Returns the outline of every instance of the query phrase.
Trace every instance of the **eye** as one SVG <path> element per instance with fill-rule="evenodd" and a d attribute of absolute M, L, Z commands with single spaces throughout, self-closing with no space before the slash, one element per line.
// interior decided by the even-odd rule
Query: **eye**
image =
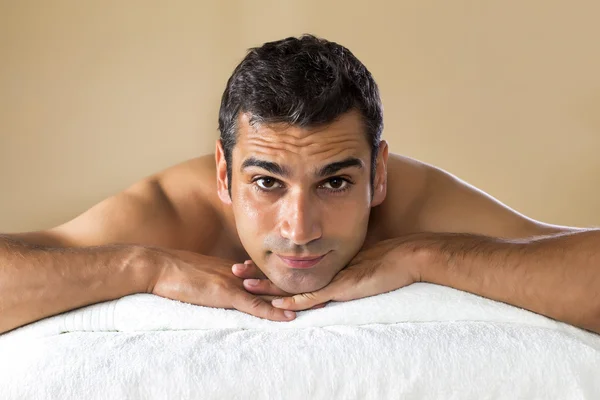
<path fill-rule="evenodd" d="M 339 176 L 337 176 L 328 179 L 323 185 L 325 189 L 333 193 L 340 193 L 345 191 L 349 189 L 352 184 L 348 179 L 343 178 Z"/>
<path fill-rule="evenodd" d="M 344 190 L 349 183 L 347 180 L 340 177 L 334 177 L 330 179 L 323 185 L 328 185 L 329 183 L 330 187 L 329 190 L 339 191 Z"/>
<path fill-rule="evenodd" d="M 274 189 L 274 185 L 278 183 L 275 179 L 268 177 L 263 177 L 255 180 L 255 182 L 257 182 L 258 187 L 263 190 L 270 190 Z M 262 185 L 258 182 L 263 182 L 263 184 Z"/>

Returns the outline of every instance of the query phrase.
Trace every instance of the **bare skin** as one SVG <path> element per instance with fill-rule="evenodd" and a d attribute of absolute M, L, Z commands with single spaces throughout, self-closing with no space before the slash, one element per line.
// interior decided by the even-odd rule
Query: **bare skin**
<path fill-rule="evenodd" d="M 0 236 L 0 333 L 61 312 L 135 293 L 146 292 L 199 305 L 237 309 L 259 317 L 280 321 L 294 319 L 294 312 L 271 306 L 274 297 L 317 290 L 325 286 L 357 253 L 385 240 L 422 232 L 464 232 L 503 238 L 528 238 L 575 231 L 571 228 L 547 224 L 528 218 L 441 169 L 389 151 L 386 142 L 382 141 L 373 193 L 368 183 L 370 147 L 360 132 L 360 119 L 350 112 L 325 129 L 252 127 L 241 116 L 239 141 L 234 148 L 232 199 L 227 192 L 226 165 L 219 140 L 214 153 L 187 161 L 151 176 L 120 193 L 103 201 L 69 222 L 49 230 Z M 282 268 L 277 252 L 285 255 L 328 253 L 324 267 L 310 275 Z M 292 174 L 285 179 L 253 167 L 255 172 L 241 172 L 241 162 L 250 156 L 260 156 L 290 167 Z M 344 169 L 329 177 L 314 178 L 312 168 L 351 156 L 362 159 L 364 168 Z M 253 180 L 258 175 L 273 177 L 279 194 L 258 195 Z M 331 178 L 346 175 L 353 178 L 353 189 L 330 198 Z M 266 278 L 272 281 L 269 287 L 253 294 L 246 278 Z M 239 266 L 247 260 L 255 261 L 245 272 Z"/>

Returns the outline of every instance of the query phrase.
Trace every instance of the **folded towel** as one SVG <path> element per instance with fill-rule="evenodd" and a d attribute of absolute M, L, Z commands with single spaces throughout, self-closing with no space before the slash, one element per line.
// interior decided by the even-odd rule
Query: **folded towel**
<path fill-rule="evenodd" d="M 0 399 L 233 399 L 250 398 L 254 400 L 278 398 L 295 399 L 391 399 L 598 399 L 600 394 L 600 336 L 522 309 L 443 286 L 421 283 L 387 293 L 349 302 L 331 303 L 325 308 L 300 312 L 293 322 L 276 322 L 260 319 L 238 311 L 196 306 L 145 294 L 138 294 L 72 311 L 31 324 L 0 336 Z"/>
<path fill-rule="evenodd" d="M 331 302 L 324 308 L 298 312 L 295 320 L 287 322 L 269 321 L 235 310 L 198 306 L 148 294 L 136 294 L 66 312 L 19 328 L 0 336 L 0 342 L 13 339 L 50 336 L 68 332 L 82 332 L 117 331 L 124 332 L 166 330 L 197 330 L 230 328 L 266 330 L 332 326 L 337 325 L 353 326 L 407 322 L 454 321 L 484 321 L 517 324 L 541 327 L 564 332 L 596 345 L 600 336 L 523 309 L 448 287 L 426 283 L 418 283 L 387 293 L 346 302 Z"/>

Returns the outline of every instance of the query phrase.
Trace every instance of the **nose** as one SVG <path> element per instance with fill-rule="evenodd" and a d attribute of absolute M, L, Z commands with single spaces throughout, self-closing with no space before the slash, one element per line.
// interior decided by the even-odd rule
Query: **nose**
<path fill-rule="evenodd" d="M 282 216 L 280 228 L 280 235 L 297 245 L 304 245 L 314 240 L 319 239 L 322 235 L 321 223 L 318 208 L 310 202 L 310 193 L 293 193 L 285 200 L 285 204 L 282 210 Z"/>

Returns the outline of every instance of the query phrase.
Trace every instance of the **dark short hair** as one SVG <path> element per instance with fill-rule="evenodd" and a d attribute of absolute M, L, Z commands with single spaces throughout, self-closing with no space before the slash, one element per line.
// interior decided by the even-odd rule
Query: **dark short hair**
<path fill-rule="evenodd" d="M 368 69 L 344 46 L 309 34 L 266 43 L 259 47 L 249 49 L 246 56 L 235 69 L 228 81 L 222 97 L 219 115 L 220 137 L 226 162 L 229 193 L 231 198 L 232 152 L 236 142 L 238 116 L 242 113 L 249 113 L 251 123 L 285 123 L 305 128 L 315 127 L 333 122 L 341 115 L 354 109 L 360 112 L 364 123 L 367 139 L 371 146 L 371 188 L 373 192 L 376 161 L 383 124 L 383 110 L 377 85 Z"/>

